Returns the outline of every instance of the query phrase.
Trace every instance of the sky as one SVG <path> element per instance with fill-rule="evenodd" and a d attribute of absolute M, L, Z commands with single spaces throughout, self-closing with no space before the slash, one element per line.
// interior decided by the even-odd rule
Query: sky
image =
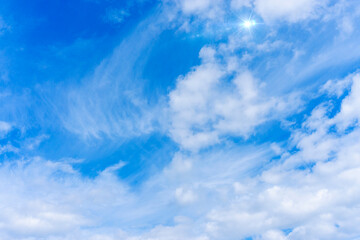
<path fill-rule="evenodd" d="M 360 2 L 355 0 L 62 0 L 0 0 L 0 240 L 281 240 L 360 239 L 360 25 Z"/>

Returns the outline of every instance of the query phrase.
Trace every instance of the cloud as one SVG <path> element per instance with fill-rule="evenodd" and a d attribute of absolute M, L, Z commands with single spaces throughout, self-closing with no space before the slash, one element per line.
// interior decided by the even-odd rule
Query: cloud
<path fill-rule="evenodd" d="M 1 201 L 5 207 L 0 214 L 0 220 L 1 238 L 6 239 L 27 239 L 28 237 L 39 238 L 59 237 L 73 234 L 80 227 L 89 227 L 99 224 L 99 220 L 107 214 L 104 206 L 114 206 L 127 201 L 131 198 L 131 194 L 125 194 L 126 188 L 112 175 L 107 174 L 99 176 L 96 180 L 84 179 L 67 163 L 56 162 L 52 162 L 37 158 L 33 159 L 23 160 L 2 163 L 0 167 L 1 177 L 0 189 L 2 194 L 0 196 Z"/>
<path fill-rule="evenodd" d="M 304 122 L 301 127 L 293 130 L 290 144 L 281 150 L 276 150 L 274 154 L 280 154 L 280 160 L 269 164 L 256 162 L 265 167 L 256 176 L 239 174 L 243 178 L 236 178 L 236 174 L 232 175 L 226 175 L 230 178 L 221 178 L 222 167 L 226 169 L 238 169 L 228 166 L 216 167 L 209 162 L 207 156 L 201 155 L 200 160 L 211 166 L 201 171 L 221 185 L 206 184 L 199 188 L 196 192 L 201 194 L 201 187 L 210 186 L 207 192 L 207 196 L 218 197 L 223 200 L 215 204 L 208 203 L 207 214 L 203 214 L 198 224 L 209 239 L 236 239 L 250 237 L 257 239 L 303 239 L 307 238 L 322 239 L 351 239 L 359 234 L 358 221 L 355 216 L 359 214 L 356 206 L 360 195 L 355 183 L 359 181 L 358 176 L 360 147 L 358 141 L 360 130 L 357 124 L 346 134 L 339 128 L 333 133 L 334 126 L 348 125 L 348 118 L 343 118 L 347 104 L 357 106 L 355 100 L 360 94 L 357 90 L 358 75 L 354 74 L 344 79 L 351 79 L 351 92 L 342 100 L 338 99 L 341 105 L 340 111 L 330 118 L 332 99 L 321 103 Z M 182 165 L 176 157 L 172 163 L 179 168 L 178 174 L 202 168 L 183 160 Z M 202 181 L 209 181 L 203 174 L 196 180 L 192 180 L 192 186 L 197 186 Z M 263 157 L 259 156 L 251 161 L 243 159 L 247 163 L 258 161 Z M 214 161 L 221 163 L 228 157 L 223 156 Z M 202 198 L 200 196 L 194 204 L 200 207 Z M 217 174 L 212 173 L 209 169 L 217 169 Z M 294 144 L 298 150 L 292 153 Z M 182 177 L 188 179 L 188 174 Z M 351 187 L 347 186 L 352 181 Z M 357 118 L 357 114 L 351 115 Z M 234 164 L 237 160 L 231 160 Z M 174 175 L 180 180 L 180 176 Z M 186 166 L 184 171 L 182 166 Z"/>
<path fill-rule="evenodd" d="M 184 12 L 190 12 L 203 11 L 210 7 L 211 3 L 212 5 L 211 1 L 207 0 L 197 0 L 193 1 L 183 0 L 185 1 L 181 1 L 182 8 Z"/>
<path fill-rule="evenodd" d="M 219 142 L 221 137 L 225 135 L 239 136 L 247 138 L 253 133 L 255 127 L 286 112 L 290 113 L 294 111 L 294 107 L 300 103 L 296 98 L 288 98 L 291 102 L 292 107 L 288 106 L 283 99 L 267 96 L 262 90 L 262 84 L 248 70 L 243 69 L 234 62 L 234 58 L 229 57 L 225 58 L 226 64 L 221 64 L 214 56 L 218 53 L 212 48 L 208 47 L 204 47 L 200 53 L 203 63 L 199 66 L 195 68 L 185 76 L 178 79 L 176 87 L 169 95 L 169 100 L 172 122 L 170 133 L 174 140 L 186 149 L 195 150 L 212 145 Z"/>
<path fill-rule="evenodd" d="M 130 16 L 130 13 L 127 11 L 123 9 L 108 9 L 106 14 L 104 18 L 105 21 L 108 22 L 118 24 L 118 23 L 122 23 L 125 19 L 126 18 Z"/>
<path fill-rule="evenodd" d="M 254 1 L 254 7 L 253 17 L 260 23 L 250 32 L 238 26 L 243 19 L 249 17 L 251 10 L 246 8 L 237 11 L 228 0 L 217 6 L 227 14 L 220 14 L 214 19 L 206 18 L 207 10 L 203 13 L 183 13 L 177 18 L 180 30 L 184 30 L 196 37 L 210 37 L 214 39 L 222 39 L 217 42 L 219 46 L 225 45 L 229 51 L 236 52 L 244 67 L 250 65 L 248 69 L 263 82 L 267 83 L 267 89 L 280 94 L 291 91 L 298 86 L 308 86 L 311 82 L 320 85 L 330 77 L 342 77 L 350 71 L 343 71 L 344 67 L 359 60 L 358 51 L 352 51 L 358 49 L 358 33 L 354 32 L 343 33 L 344 29 L 340 28 L 342 19 L 346 16 L 353 27 L 358 20 L 358 5 L 353 1 L 347 2 L 341 1 L 331 4 L 326 1 L 301 1 L 288 1 L 284 4 L 280 1 Z M 280 11 L 281 15 L 266 16 L 266 14 L 276 14 L 276 11 Z M 259 17 L 269 19 L 263 24 Z M 265 7 L 262 15 L 259 11 L 261 6 Z M 320 80 L 316 81 L 312 78 L 319 75 Z M 330 71 L 336 72 L 331 76 L 326 75 Z M 316 24 L 311 24 L 308 20 L 316 20 Z M 266 4 L 270 4 L 269 13 L 267 11 Z M 300 22 L 305 21 L 300 25 L 293 25 Z M 303 5 L 297 7 L 298 2 Z M 270 8 L 276 8 L 273 12 Z M 355 70 L 353 67 L 350 72 Z"/>
<path fill-rule="evenodd" d="M 311 0 L 255 0 L 254 3 L 256 12 L 259 13 L 262 18 L 267 22 L 271 22 L 277 20 L 283 20 L 288 21 L 293 23 L 298 21 L 316 18 L 318 17 L 317 14 L 319 14 L 319 9 L 325 5 L 327 1 Z"/>
<path fill-rule="evenodd" d="M 347 187 L 348 182 L 358 182 L 357 172 L 359 167 L 359 144 L 356 140 L 360 133 L 358 126 L 348 134 L 334 133 L 330 130 L 333 124 L 342 125 L 348 119 L 339 119 L 348 101 L 358 95 L 356 88 L 358 76 L 355 76 L 351 93 L 343 100 L 341 111 L 332 118 L 326 117 L 331 108 L 319 106 L 306 121 L 301 128 L 294 132 L 294 142 L 300 150 L 293 154 L 283 152 L 282 160 L 269 169 L 260 174 L 259 178 L 250 178 L 249 182 L 235 183 L 236 197 L 223 207 L 213 209 L 208 215 L 208 230 L 212 239 L 234 239 L 257 236 L 261 239 L 270 239 L 273 234 L 281 239 L 302 239 L 311 237 L 315 239 L 351 239 L 359 234 L 360 229 L 354 226 L 357 224 L 347 220 L 358 214 L 355 206 L 360 193 L 355 187 Z M 285 234 L 284 229 L 290 229 L 290 233 Z"/>
<path fill-rule="evenodd" d="M 107 58 L 90 76 L 79 83 L 63 88 L 57 99 L 46 99 L 57 113 L 65 129 L 85 139 L 97 139 L 112 138 L 116 143 L 119 139 L 145 135 L 153 131 L 168 132 L 170 137 L 181 146 L 171 159 L 162 159 L 170 164 L 159 166 L 160 170 L 134 186 L 118 178 L 116 172 L 126 165 L 122 162 L 107 167 L 92 178 L 83 176 L 72 164 L 78 164 L 71 160 L 51 161 L 38 157 L 21 156 L 16 160 L 1 160 L 0 168 L 0 239 L 52 239 L 151 240 L 155 239 L 230 240 L 251 238 L 256 239 L 355 239 L 360 233 L 359 205 L 360 197 L 360 142 L 359 114 L 360 104 L 360 78 L 357 72 L 341 80 L 330 80 L 316 93 L 306 88 L 310 111 L 303 110 L 296 90 L 291 89 L 290 93 L 276 95 L 268 89 L 290 85 L 297 80 L 286 74 L 288 57 L 281 63 L 271 60 L 284 58 L 272 52 L 286 45 L 284 41 L 265 40 L 248 44 L 250 37 L 238 39 L 238 32 L 216 46 L 205 46 L 200 53 L 201 63 L 183 76 L 179 77 L 173 89 L 169 92 L 167 105 L 160 101 L 150 102 L 142 92 L 139 79 L 146 50 L 165 27 L 161 23 L 151 24 L 153 19 L 146 21 Z M 292 23 L 313 18 L 320 4 L 315 1 L 300 1 L 303 5 L 293 2 L 272 1 L 273 13 L 269 13 L 265 2 L 258 0 L 254 5 L 266 21 L 288 21 Z M 328 62 L 341 48 L 324 55 L 339 42 L 335 41 L 309 57 L 309 63 L 303 59 L 292 62 L 296 75 L 311 75 L 325 66 L 335 66 L 343 60 L 356 58 L 342 55 L 333 62 Z M 245 140 L 256 133 L 256 128 L 271 120 L 286 122 L 295 119 L 295 123 L 281 126 L 292 135 L 283 142 L 267 140 L 264 144 L 232 142 L 232 137 L 241 137 Z M 215 20 L 222 7 L 222 1 L 178 1 L 185 14 L 204 14 L 204 18 Z M 40 135 L 21 144 L 30 149 L 36 148 L 47 135 Z M 242 58 L 250 45 L 256 50 L 249 53 L 258 65 L 249 63 Z M 6 135 L 13 127 L 7 122 L 0 122 L 0 130 Z M 274 76 L 258 77 L 260 70 L 267 76 L 276 71 L 277 82 L 273 83 Z M 232 1 L 238 6 L 248 6 L 249 1 Z M 11 145 L 0 146 L 0 152 L 9 151 Z M 15 112 L 20 111 L 11 104 L 3 104 Z M 344 49 L 357 50 L 351 44 Z M 312 79 L 319 85 L 319 79 Z M 293 42 L 286 47 L 291 49 Z"/>
<path fill-rule="evenodd" d="M 341 80 L 328 80 L 322 87 L 320 91 L 327 94 L 328 95 L 332 96 L 341 97 L 344 93 L 350 89 L 352 82 L 353 82 L 354 74 L 352 74 Z"/>
<path fill-rule="evenodd" d="M 1 16 L 0 17 L 0 36 L 6 32 L 7 31 L 11 29 L 11 27 L 5 22 Z"/>
<path fill-rule="evenodd" d="M 186 14 L 193 14 L 204 17 L 209 18 L 214 18 L 220 14 L 222 14 L 222 8 L 224 4 L 224 0 L 212 0 L 214 1 L 206 0 L 179 0 L 181 1 L 177 1 L 180 6 L 181 10 Z"/>
<path fill-rule="evenodd" d="M 351 91 L 342 99 L 337 98 L 341 107 L 335 115 L 330 116 L 332 98 L 320 103 L 298 128 L 293 128 L 289 143 L 279 143 L 283 147 L 275 149 L 273 144 L 238 146 L 234 144 L 197 153 L 179 152 L 174 156 L 170 164 L 137 187 L 136 191 L 115 176 L 115 171 L 123 166 L 122 162 L 108 168 L 92 179 L 81 176 L 68 162 L 53 162 L 38 158 L 1 163 L 0 168 L 0 193 L 0 200 L 6 207 L 0 214 L 0 237 L 7 239 L 27 239 L 31 238 L 62 239 L 162 239 L 227 240 L 251 237 L 255 239 L 353 239 L 360 233 L 357 204 L 360 198 L 359 184 L 360 154 L 360 128 L 356 124 L 346 135 L 340 128 L 332 127 L 347 124 L 348 118 L 342 117 L 347 111 L 345 107 L 360 95 L 357 89 L 359 75 L 354 74 L 351 78 Z"/>
<path fill-rule="evenodd" d="M 284 92 L 292 88 L 294 84 L 306 80 L 323 69 L 338 65 L 345 61 L 352 61 L 357 58 L 357 51 L 349 51 L 357 46 L 355 41 L 345 42 L 341 41 L 326 45 L 320 52 L 312 49 L 299 49 L 307 56 L 298 58 L 294 54 L 294 58 L 285 54 L 278 58 L 275 51 L 293 51 L 295 43 L 278 40 L 276 36 L 257 43 L 246 38 L 247 35 L 242 33 L 240 38 L 238 29 L 234 32 L 229 33 L 228 43 L 220 44 L 219 48 L 226 46 L 228 52 L 239 51 L 245 46 L 249 51 L 242 52 L 243 56 L 233 57 L 234 61 L 220 50 L 215 50 L 226 56 L 227 63 L 204 63 L 191 72 L 178 84 L 181 88 L 181 82 L 192 82 L 191 77 L 197 73 L 205 72 L 213 65 L 220 75 L 217 83 L 211 83 L 209 87 L 216 97 L 204 96 L 211 107 L 207 115 L 202 115 L 203 119 L 185 121 L 181 123 L 182 114 L 186 114 L 184 109 L 173 109 L 179 118 L 167 116 L 163 109 L 166 104 L 162 99 L 151 101 L 145 96 L 142 88 L 141 77 L 142 67 L 146 59 L 146 50 L 169 23 L 163 24 L 168 20 L 162 15 L 144 21 L 128 38 L 124 39 L 118 48 L 95 69 L 94 73 L 83 79 L 80 84 L 72 84 L 67 87 L 51 89 L 51 93 L 55 91 L 60 94 L 41 96 L 46 99 L 59 119 L 64 128 L 86 140 L 100 140 L 106 138 L 114 140 L 120 140 L 127 139 L 167 128 L 166 118 L 171 118 L 173 128 L 169 130 L 176 141 L 190 145 L 197 149 L 215 144 L 226 134 L 245 137 L 251 136 L 251 131 L 259 125 L 274 117 L 268 115 L 276 115 L 277 110 L 288 108 L 282 104 L 288 100 L 297 102 L 288 95 L 283 99 L 278 96 L 264 95 L 268 90 L 275 91 L 285 88 Z M 197 11 L 208 13 L 206 9 L 215 7 L 221 9 L 225 6 L 222 1 L 216 2 L 198 1 L 188 14 L 193 14 Z M 246 82 L 250 82 L 249 86 L 255 89 L 258 95 L 251 100 L 245 98 L 242 94 L 247 91 L 246 86 L 239 86 Z M 170 93 L 170 105 L 175 103 L 176 93 L 180 102 L 182 94 L 189 94 L 185 88 Z M 279 68 L 271 66 L 283 60 L 284 68 Z M 223 30 L 227 25 L 215 18 Z M 266 63 L 258 60 L 264 56 L 270 59 Z M 234 64 L 240 68 L 235 71 L 224 68 L 235 68 L 230 64 Z M 178 1 L 179 6 L 190 4 L 183 1 Z M 242 113 L 233 114 L 235 110 Z M 207 23 L 213 20 L 203 20 Z M 340 54 L 345 51 L 350 54 Z M 260 76 L 266 72 L 266 77 Z M 240 81 L 240 78 L 249 80 Z M 289 78 L 293 81 L 284 81 Z M 232 79 L 236 76 L 238 80 Z"/>
<path fill-rule="evenodd" d="M 231 8 L 236 9 L 240 9 L 244 7 L 251 7 L 252 1 L 250 0 L 231 0 Z"/>
<path fill-rule="evenodd" d="M 339 128 L 345 130 L 349 127 L 354 126 L 358 126 L 360 122 L 360 75 L 358 74 L 353 77 L 353 79 L 350 94 L 343 100 L 340 113 L 337 115 L 335 121 L 338 122 L 337 124 Z"/>
<path fill-rule="evenodd" d="M 296 23 L 302 21 L 316 19 L 321 19 L 330 9 L 328 6 L 328 1 L 314 0 L 218 0 L 214 1 L 204 0 L 182 0 L 168 1 L 164 0 L 165 3 L 173 3 L 184 16 L 191 16 L 196 19 L 201 20 L 205 20 L 202 25 L 209 27 L 208 25 L 215 25 L 219 28 L 218 24 L 221 23 L 225 24 L 228 29 L 232 24 L 231 16 L 237 16 L 238 19 L 249 18 L 249 13 L 244 13 L 245 9 L 254 11 L 254 15 L 259 15 L 268 25 L 277 22 L 281 22 Z M 346 30 L 351 31 L 351 27 L 349 19 L 343 19 L 343 25 L 348 29 Z M 196 25 L 198 23 L 195 19 L 188 20 L 187 24 L 191 23 Z M 216 29 L 216 27 L 212 28 L 212 30 Z M 179 20 L 183 21 L 184 19 Z"/>
<path fill-rule="evenodd" d="M 10 123 L 2 121 L 0 121 L 0 137 L 2 137 L 8 133 L 12 128 L 12 125 Z"/>
<path fill-rule="evenodd" d="M 134 192 L 128 185 L 117 178 L 114 171 L 123 166 L 121 162 L 102 171 L 93 179 L 84 177 L 71 166 L 71 162 L 54 162 L 39 158 L 26 159 L 9 162 L 3 162 L 0 166 L 0 193 L 0 200 L 5 207 L 0 213 L 0 237 L 6 239 L 74 239 L 118 239 L 180 239 L 184 237 L 188 239 L 208 239 L 205 234 L 193 228 L 191 223 L 194 219 L 178 216 L 185 206 L 198 208 L 197 201 L 201 200 L 202 205 L 208 191 L 212 192 L 214 186 L 221 185 L 237 174 L 244 173 L 258 164 L 249 160 L 267 152 L 248 155 L 242 153 L 239 148 L 228 151 L 217 152 L 217 156 L 227 156 L 226 161 L 218 162 L 216 155 L 208 155 L 208 164 L 200 160 L 202 156 L 190 157 L 180 154 L 175 158 L 173 164 L 147 181 L 139 190 Z M 178 222 L 172 227 L 156 223 L 162 219 Z M 179 169 L 179 165 L 175 163 L 189 161 L 193 167 Z M 189 176 L 189 182 L 185 183 L 182 178 L 175 177 L 184 174 Z M 128 229 L 139 228 L 144 228 L 148 230 L 134 233 Z M 195 183 L 193 191 L 188 190 L 191 182 Z M 207 209 L 204 204 L 201 212 Z M 195 191 L 199 197 L 194 198 Z M 224 170 L 217 173 L 216 169 Z M 242 157 L 236 161 L 236 156 Z"/>
<path fill-rule="evenodd" d="M 152 103 L 144 96 L 141 75 L 143 69 L 144 59 L 146 59 L 146 49 L 158 35 L 162 32 L 163 26 L 160 19 L 151 17 L 143 21 L 131 35 L 123 40 L 110 56 L 103 60 L 89 76 L 83 78 L 79 84 L 73 84 L 67 87 L 60 86 L 55 89 L 51 89 L 51 92 L 55 91 L 59 92 L 55 96 L 47 94 L 46 86 L 42 91 L 42 96 L 59 119 L 64 128 L 77 135 L 84 140 L 115 139 L 119 140 L 126 139 L 149 133 L 159 126 L 158 121 L 163 116 L 161 102 Z"/>

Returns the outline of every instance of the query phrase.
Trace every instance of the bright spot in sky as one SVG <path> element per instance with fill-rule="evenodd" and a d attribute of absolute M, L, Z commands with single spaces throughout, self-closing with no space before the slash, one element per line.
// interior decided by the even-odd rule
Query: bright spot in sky
<path fill-rule="evenodd" d="M 250 29 L 252 27 L 256 25 L 256 22 L 253 20 L 247 20 L 243 22 L 243 26 L 246 28 Z"/>

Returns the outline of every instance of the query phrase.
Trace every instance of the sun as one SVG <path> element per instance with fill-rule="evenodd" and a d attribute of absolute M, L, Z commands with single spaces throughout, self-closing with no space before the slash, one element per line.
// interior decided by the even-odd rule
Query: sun
<path fill-rule="evenodd" d="M 244 22 L 243 20 L 242 26 L 248 29 L 249 29 L 256 25 L 256 24 L 255 20 L 245 20 Z"/>

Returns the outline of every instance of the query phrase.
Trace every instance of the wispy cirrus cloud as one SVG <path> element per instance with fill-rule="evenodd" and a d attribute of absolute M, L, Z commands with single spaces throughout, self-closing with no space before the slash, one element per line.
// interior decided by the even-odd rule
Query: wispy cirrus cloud
<path fill-rule="evenodd" d="M 161 102 L 151 103 L 144 97 L 143 88 L 140 77 L 144 62 L 142 58 L 146 58 L 146 49 L 161 31 L 162 26 L 160 22 L 151 18 L 142 23 L 135 32 L 121 43 L 108 58 L 104 59 L 89 76 L 83 79 L 79 85 L 72 85 L 67 88 L 63 88 L 57 97 L 49 96 L 45 95 L 48 102 L 60 119 L 64 127 L 69 131 L 77 135 L 86 140 L 106 138 L 127 138 L 149 133 L 159 126 L 158 121 L 162 114 Z"/>
<path fill-rule="evenodd" d="M 130 14 L 127 10 L 123 9 L 108 9 L 106 14 L 104 18 L 105 21 L 112 23 L 119 24 L 117 23 L 122 23 Z"/>
<path fill-rule="evenodd" d="M 7 24 L 1 16 L 0 17 L 0 36 L 6 32 L 7 31 L 11 29 L 10 25 Z"/>

